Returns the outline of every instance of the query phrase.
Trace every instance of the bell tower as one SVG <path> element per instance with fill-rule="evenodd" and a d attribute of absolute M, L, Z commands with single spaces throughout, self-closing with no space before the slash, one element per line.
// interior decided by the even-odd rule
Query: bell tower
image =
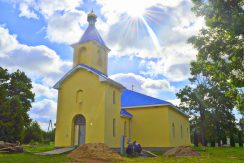
<path fill-rule="evenodd" d="M 73 67 L 78 66 L 76 65 L 82 64 L 93 68 L 107 75 L 107 59 L 108 53 L 110 50 L 106 45 L 97 30 L 95 26 L 97 19 L 97 17 L 93 11 L 92 11 L 88 14 L 87 19 L 88 23 L 89 23 L 88 27 L 81 38 L 79 42 L 72 45 L 73 49 L 74 49 L 73 60 Z"/>

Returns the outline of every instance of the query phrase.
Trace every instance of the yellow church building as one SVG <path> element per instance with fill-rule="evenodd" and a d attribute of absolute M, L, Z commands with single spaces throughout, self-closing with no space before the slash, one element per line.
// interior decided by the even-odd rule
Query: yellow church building
<path fill-rule="evenodd" d="M 53 87 L 58 90 L 57 116 L 56 121 L 55 147 L 62 147 L 75 146 L 86 143 L 104 143 L 113 148 L 120 148 L 121 139 L 134 141 L 135 140 L 140 143 L 143 148 L 163 149 L 165 148 L 190 144 L 190 132 L 188 116 L 179 110 L 171 103 L 142 94 L 125 88 L 124 86 L 109 78 L 107 74 L 107 58 L 110 50 L 106 45 L 96 29 L 95 25 L 97 17 L 92 11 L 87 18 L 89 25 L 78 43 L 72 45 L 74 50 L 73 61 L 73 68 L 58 81 Z"/>

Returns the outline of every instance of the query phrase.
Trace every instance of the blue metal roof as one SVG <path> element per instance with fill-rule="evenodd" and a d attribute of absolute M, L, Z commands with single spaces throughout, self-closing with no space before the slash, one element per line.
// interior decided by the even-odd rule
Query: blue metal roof
<path fill-rule="evenodd" d="M 151 97 L 134 91 L 130 90 L 124 90 L 126 91 L 122 92 L 121 99 L 121 104 L 122 108 L 127 107 L 143 106 L 150 105 L 172 105 L 171 103 L 166 101 Z"/>
<path fill-rule="evenodd" d="M 124 109 L 121 109 L 120 112 L 120 116 L 122 116 L 132 118 L 134 116 L 128 112 Z"/>
<path fill-rule="evenodd" d="M 88 41 L 92 41 L 92 40 L 96 41 L 103 46 L 108 49 L 109 49 L 106 45 L 102 38 L 98 32 L 95 26 L 95 24 L 89 24 L 88 28 L 86 30 L 78 43 L 83 43 Z"/>

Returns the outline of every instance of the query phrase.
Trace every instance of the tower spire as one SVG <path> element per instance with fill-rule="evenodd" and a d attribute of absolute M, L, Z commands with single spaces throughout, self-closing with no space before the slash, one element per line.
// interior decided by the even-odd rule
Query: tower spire
<path fill-rule="evenodd" d="M 95 25 L 96 21 L 97 21 L 97 17 L 93 10 L 93 8 L 90 13 L 89 13 L 87 17 L 87 21 L 89 22 L 89 25 Z"/>

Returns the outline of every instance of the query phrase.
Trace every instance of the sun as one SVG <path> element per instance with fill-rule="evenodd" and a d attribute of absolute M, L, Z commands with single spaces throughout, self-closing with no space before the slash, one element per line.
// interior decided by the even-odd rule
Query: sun
<path fill-rule="evenodd" d="M 135 6 L 132 4 L 130 5 L 128 5 L 126 9 L 126 11 L 129 17 L 134 18 L 139 18 L 143 16 L 145 14 L 146 8 L 145 8 L 142 6 Z"/>

